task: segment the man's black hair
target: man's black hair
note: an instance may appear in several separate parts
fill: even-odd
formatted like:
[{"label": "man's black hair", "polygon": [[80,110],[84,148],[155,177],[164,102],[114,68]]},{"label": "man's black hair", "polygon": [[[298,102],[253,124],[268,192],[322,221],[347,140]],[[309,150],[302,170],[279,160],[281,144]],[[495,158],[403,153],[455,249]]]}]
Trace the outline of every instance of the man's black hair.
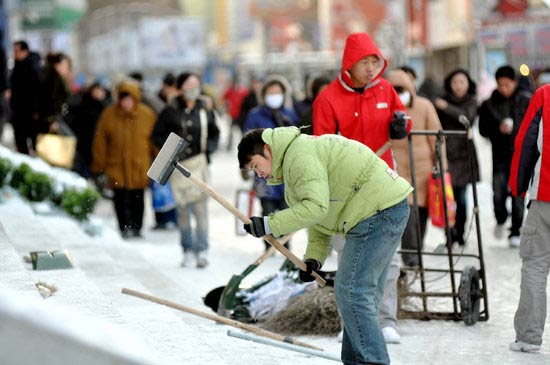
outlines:
[{"label": "man's black hair", "polygon": [[29,50],[29,47],[27,42],[23,40],[20,40],[13,43],[14,46],[18,46],[20,50],[27,51]]},{"label": "man's black hair", "polygon": [[514,70],[511,66],[507,65],[505,65],[498,68],[495,73],[495,79],[497,80],[500,78],[505,77],[511,80],[516,80],[516,74]]},{"label": "man's black hair", "polygon": [[171,73],[167,73],[164,77],[162,82],[163,82],[164,85],[171,86],[176,86],[176,80],[177,82],[175,75]]},{"label": "man's black hair", "polygon": [[137,71],[136,71],[129,74],[129,77],[139,82],[140,84],[143,80],[143,74],[141,72]]},{"label": "man's black hair", "polygon": [[402,66],[398,68],[405,72],[412,75],[415,80],[417,79],[417,75],[414,69],[411,67],[407,65],[402,65]]},{"label": "man's black hair", "polygon": [[317,77],[312,81],[311,88],[311,96],[313,101],[316,98],[320,92],[320,90],[323,86],[328,85],[332,82],[332,79],[325,75],[322,75]]},{"label": "man's black hair", "polygon": [[251,160],[254,155],[260,155],[265,157],[264,153],[264,149],[265,143],[262,138],[262,134],[265,128],[259,128],[248,131],[242,138],[238,146],[238,152],[239,168],[244,169],[245,167]]}]

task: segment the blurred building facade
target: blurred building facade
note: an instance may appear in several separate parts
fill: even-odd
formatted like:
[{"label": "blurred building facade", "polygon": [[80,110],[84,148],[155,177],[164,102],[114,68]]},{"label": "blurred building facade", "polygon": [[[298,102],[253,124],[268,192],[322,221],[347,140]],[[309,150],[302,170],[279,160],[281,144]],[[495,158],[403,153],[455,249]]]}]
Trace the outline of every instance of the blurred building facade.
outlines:
[{"label": "blurred building facade", "polygon": [[74,31],[76,24],[84,13],[86,8],[86,0],[2,0],[1,5],[6,18],[3,29],[8,41],[13,41],[26,38],[31,48],[43,54],[50,51],[64,51],[76,59],[77,55],[73,52],[78,46]]},{"label": "blurred building facade", "polygon": [[477,41],[485,61],[483,65],[485,71],[492,75],[498,66],[505,62],[517,67],[525,63],[535,73],[539,70],[550,67],[550,1],[546,0],[518,0],[514,1],[498,1],[494,10],[479,19],[479,29],[477,33]]},{"label": "blurred building facade", "polygon": [[230,75],[262,75],[272,72],[283,73],[300,89],[305,76],[319,72],[338,69],[346,36],[352,32],[365,31],[373,37],[392,67],[408,63],[418,72],[420,81],[429,74],[437,80],[456,67],[468,68],[476,79],[483,73],[491,75],[498,66],[507,63],[517,66],[524,63],[533,69],[550,66],[550,0],[155,0],[6,0],[1,3],[7,16],[10,38],[30,38],[32,46],[40,51],[65,50],[74,57],[76,69],[89,77],[101,75],[106,77],[138,70],[157,80],[167,71],[179,72],[185,69],[201,72],[209,83],[227,83]]}]

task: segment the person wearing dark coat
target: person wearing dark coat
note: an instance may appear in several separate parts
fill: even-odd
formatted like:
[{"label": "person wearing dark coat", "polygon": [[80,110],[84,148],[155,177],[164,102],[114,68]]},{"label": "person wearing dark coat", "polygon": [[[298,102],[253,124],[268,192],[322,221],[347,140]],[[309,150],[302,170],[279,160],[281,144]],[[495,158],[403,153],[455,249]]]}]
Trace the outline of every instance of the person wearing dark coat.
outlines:
[{"label": "person wearing dark coat", "polygon": [[[173,99],[161,112],[152,134],[152,140],[156,147],[160,149],[171,132],[176,133],[189,144],[181,157],[180,163],[192,172],[199,180],[206,181],[208,176],[208,165],[212,153],[217,149],[219,140],[219,129],[216,123],[216,113],[212,100],[208,97],[201,94],[202,87],[199,75],[194,73],[186,72],[179,75],[177,79],[177,86],[181,92],[179,96]],[[178,227],[180,231],[180,241],[184,256],[181,265],[189,268],[195,260],[197,269],[208,266],[207,253],[209,246],[207,205],[206,196],[199,188],[180,173],[173,173],[170,178],[170,182],[175,201],[178,208]]]},{"label": "person wearing dark coat", "polygon": [[90,177],[89,167],[92,161],[92,144],[99,118],[103,110],[107,105],[106,90],[97,81],[88,86],[82,95],[80,103],[74,107],[71,111],[73,123],[70,125],[77,139],[77,154],[75,158],[75,163],[74,170],[82,176],[86,178]]},{"label": "person wearing dark coat", "polygon": [[298,114],[299,116],[299,121],[297,125],[301,130],[302,134],[313,134],[313,103],[318,94],[322,91],[331,83],[332,79],[325,75],[320,75],[316,77],[311,79],[307,86],[307,97],[301,102],[302,110],[302,114]]},{"label": "person wearing dark coat", "polygon": [[70,91],[69,80],[71,72],[71,62],[68,56],[63,53],[50,53],[47,56],[45,65],[40,80],[39,103],[38,101],[39,113],[38,133],[46,133],[59,131],[66,127],[64,117],[68,110],[68,100],[70,96]]},{"label": "person wearing dark coat", "polygon": [[514,148],[514,140],[530,101],[532,94],[519,88],[518,81],[514,69],[508,65],[498,68],[495,74],[497,85],[490,98],[484,101],[479,108],[479,133],[491,141],[492,149],[493,175],[493,201],[495,218],[497,223],[494,232],[496,238],[502,239],[505,232],[505,223],[509,215],[511,216],[511,224],[509,238],[510,247],[519,247],[520,239],[520,229],[523,223],[524,209],[524,199],[520,196],[512,197],[511,212],[509,213],[506,206],[507,197],[511,196],[507,183],[510,177],[510,169]]},{"label": "person wearing dark coat", "polygon": [[[6,92],[9,87],[8,78],[7,61],[5,49],[2,42],[0,45],[0,138],[2,135],[4,126],[9,110],[6,103]],[[0,40],[4,40],[3,32],[0,28]]]},{"label": "person wearing dark coat", "polygon": [[15,62],[9,78],[11,94],[9,102],[11,111],[11,116],[10,121],[13,127],[15,143],[17,151],[21,153],[28,154],[33,150],[36,142],[38,117],[39,83],[39,75],[37,61],[30,51],[27,43],[21,40],[13,43],[13,50]]},{"label": "person wearing dark coat", "polygon": [[[472,126],[477,116],[476,85],[467,71],[459,68],[449,73],[444,80],[445,95],[441,97],[436,97],[434,102],[443,130],[465,131],[469,126],[463,124],[462,116],[466,118]],[[448,163],[448,170],[451,175],[453,192],[456,203],[456,222],[451,231],[452,241],[464,246],[465,242],[464,237],[467,213],[466,187],[473,181],[479,181],[479,170],[475,148],[471,149],[471,157],[474,163],[473,176],[470,170],[468,140],[462,137],[448,137],[446,141],[446,151]]]},{"label": "person wearing dark coat", "polygon": [[238,124],[242,131],[244,131],[244,126],[247,118],[250,111],[258,105],[258,96],[262,83],[260,79],[256,77],[252,76],[250,83],[249,92],[245,97],[242,102],[238,119]]}]

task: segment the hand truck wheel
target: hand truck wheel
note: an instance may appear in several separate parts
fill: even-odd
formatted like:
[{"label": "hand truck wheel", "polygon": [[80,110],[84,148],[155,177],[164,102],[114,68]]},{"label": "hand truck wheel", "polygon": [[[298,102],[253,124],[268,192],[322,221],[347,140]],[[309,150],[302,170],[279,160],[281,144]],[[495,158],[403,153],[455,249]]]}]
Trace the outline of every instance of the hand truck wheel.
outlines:
[{"label": "hand truck wheel", "polygon": [[480,300],[482,296],[480,288],[480,279],[478,270],[472,266],[466,266],[462,271],[459,289],[459,297],[462,319],[466,325],[473,325],[479,320],[480,304]]}]

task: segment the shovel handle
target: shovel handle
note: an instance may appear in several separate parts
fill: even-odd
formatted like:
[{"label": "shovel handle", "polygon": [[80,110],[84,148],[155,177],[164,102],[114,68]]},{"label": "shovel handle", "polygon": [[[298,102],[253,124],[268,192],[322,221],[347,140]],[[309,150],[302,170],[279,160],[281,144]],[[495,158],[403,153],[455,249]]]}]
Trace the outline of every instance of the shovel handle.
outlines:
[{"label": "shovel handle", "polygon": [[391,148],[391,141],[389,140],[386,142],[375,152],[378,157],[381,157],[387,150]]},{"label": "shovel handle", "polygon": [[[224,207],[245,224],[251,224],[250,218],[244,214],[227,200],[216,192],[209,186],[190,172],[178,162],[175,167],[191,181],[195,184],[208,195],[220,203]],[[296,266],[303,271],[307,271],[307,267],[305,263],[280,243],[270,234],[262,237],[264,239],[278,250],[282,254],[290,260]],[[326,282],[319,274],[314,271],[311,275],[315,277],[316,282],[322,287],[326,286]]]},{"label": "shovel handle", "polygon": [[279,341],[291,343],[301,346],[321,351],[324,349],[291,338],[250,325],[241,322],[202,311],[160,298],[130,289],[126,288],[122,288],[122,293],[169,307],[204,318],[208,319],[234,327],[246,330],[261,336],[268,337]]}]

